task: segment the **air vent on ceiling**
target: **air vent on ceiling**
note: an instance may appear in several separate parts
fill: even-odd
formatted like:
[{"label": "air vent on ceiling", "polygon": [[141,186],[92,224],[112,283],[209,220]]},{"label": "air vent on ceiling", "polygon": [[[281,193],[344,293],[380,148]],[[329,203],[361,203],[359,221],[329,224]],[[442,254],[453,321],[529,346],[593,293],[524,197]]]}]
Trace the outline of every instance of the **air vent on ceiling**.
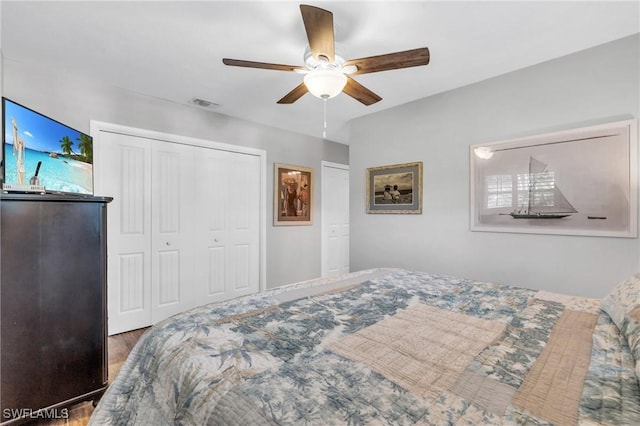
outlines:
[{"label": "air vent on ceiling", "polygon": [[219,106],[219,104],[214,103],[214,102],[199,98],[193,98],[191,101],[192,104],[205,108],[213,109]]}]

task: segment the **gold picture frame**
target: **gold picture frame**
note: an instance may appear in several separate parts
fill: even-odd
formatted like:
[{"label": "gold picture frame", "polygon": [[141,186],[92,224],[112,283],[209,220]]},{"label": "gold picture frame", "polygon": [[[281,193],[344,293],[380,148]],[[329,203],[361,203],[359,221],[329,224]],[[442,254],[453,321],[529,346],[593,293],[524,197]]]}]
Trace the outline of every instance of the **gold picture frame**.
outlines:
[{"label": "gold picture frame", "polygon": [[280,164],[276,163],[274,166],[274,226],[312,225],[313,199],[313,169],[309,168],[285,164]]},{"label": "gold picture frame", "polygon": [[422,214],[422,186],[423,162],[412,162],[371,168],[367,169],[366,211],[370,214]]}]

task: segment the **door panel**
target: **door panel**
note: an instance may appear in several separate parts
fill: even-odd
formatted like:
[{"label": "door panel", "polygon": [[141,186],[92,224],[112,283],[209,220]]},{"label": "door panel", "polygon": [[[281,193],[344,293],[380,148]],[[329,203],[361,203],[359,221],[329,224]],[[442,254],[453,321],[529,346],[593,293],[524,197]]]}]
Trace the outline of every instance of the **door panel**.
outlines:
[{"label": "door panel", "polygon": [[259,209],[260,191],[260,167],[259,158],[252,155],[234,154],[232,164],[229,171],[232,181],[231,205],[229,207],[229,239],[234,248],[234,255],[232,259],[232,267],[234,271],[233,284],[230,295],[236,297],[257,292],[259,288],[259,223],[260,213]]},{"label": "door panel", "polygon": [[119,255],[118,264],[120,273],[119,276],[119,282],[118,291],[120,295],[118,312],[123,313],[139,311],[145,309],[144,296],[144,277],[145,253],[129,253]]},{"label": "door panel", "polygon": [[180,259],[181,255],[180,251],[175,250],[169,251],[165,250],[158,253],[157,266],[157,276],[158,294],[157,307],[165,307],[169,305],[179,304],[181,297],[180,285],[181,281],[180,272]]},{"label": "door panel", "polygon": [[234,292],[245,290],[250,287],[250,278],[249,274],[250,262],[250,245],[241,245],[239,244],[234,246],[233,251],[233,268],[234,272],[233,281],[234,286],[233,289]]},{"label": "door panel", "polygon": [[109,254],[107,262],[108,276],[108,299],[109,335],[150,325],[151,321],[151,260],[150,256],[151,242],[151,156],[149,140],[138,137],[107,132],[101,132],[95,167],[96,179],[96,191],[113,196],[113,201],[108,205],[107,226],[107,242]]},{"label": "door panel", "polygon": [[171,143],[160,143],[156,141],[152,147],[152,185],[153,189],[152,212],[152,268],[151,273],[154,286],[151,297],[152,301],[152,324],[194,306],[193,281],[193,271],[196,266],[193,262],[193,248],[191,242],[194,232],[192,210],[194,206],[193,179],[193,167],[195,148],[191,146]]},{"label": "door panel", "polygon": [[346,273],[350,271],[349,258],[349,243],[350,237],[349,214],[349,170],[347,169],[323,165],[322,172],[322,245],[322,275],[326,276]]},{"label": "door panel", "polygon": [[203,231],[194,236],[195,256],[197,263],[206,267],[197,269],[197,284],[195,290],[197,300],[202,303],[224,300],[227,289],[227,262],[228,255],[227,238],[227,215],[229,200],[229,190],[230,180],[226,171],[229,158],[229,152],[199,148],[196,152],[195,170],[195,180],[196,192],[199,196],[194,218],[195,226]]},{"label": "door panel", "polygon": [[225,257],[225,251],[224,247],[209,247],[208,252],[209,256],[206,265],[208,266],[207,270],[208,274],[204,276],[202,282],[206,284],[207,291],[204,296],[206,301],[209,297],[215,299],[224,297],[225,289],[225,266],[226,262]]},{"label": "door panel", "polygon": [[195,221],[199,229],[207,229],[195,237],[197,252],[194,257],[209,267],[199,271],[200,275],[196,298],[199,304],[229,299],[259,291],[259,261],[260,212],[259,208],[260,196],[260,158],[254,155],[199,148],[196,155],[195,178],[197,193],[203,195],[198,198]]}]

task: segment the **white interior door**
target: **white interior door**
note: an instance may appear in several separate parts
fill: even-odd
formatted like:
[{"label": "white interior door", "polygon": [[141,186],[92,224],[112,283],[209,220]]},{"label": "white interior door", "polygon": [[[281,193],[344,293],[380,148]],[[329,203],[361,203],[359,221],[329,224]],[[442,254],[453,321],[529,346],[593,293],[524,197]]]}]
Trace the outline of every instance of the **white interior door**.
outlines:
[{"label": "white interior door", "polygon": [[233,159],[228,163],[227,170],[231,180],[229,197],[230,203],[227,210],[230,259],[228,267],[226,294],[230,298],[251,294],[259,291],[259,267],[260,192],[260,165],[258,157],[250,155],[231,153]]},{"label": "white interior door", "polygon": [[151,276],[153,284],[151,298],[152,313],[150,323],[155,323],[194,306],[194,294],[192,290],[194,279],[194,270],[198,267],[193,256],[194,249],[192,243],[194,235],[197,230],[194,226],[194,212],[196,197],[193,190],[195,147],[182,144],[152,141],[152,197],[151,220],[152,225]]},{"label": "white interior door", "polygon": [[112,195],[114,200],[108,205],[107,223],[108,315],[109,335],[150,325],[151,323],[151,142],[144,138],[108,132],[100,132],[100,143],[95,146],[95,185],[97,193]]},{"label": "white interior door", "polygon": [[199,203],[196,209],[196,224],[201,231],[196,237],[196,257],[199,264],[207,267],[198,269],[199,278],[196,298],[199,304],[223,300],[258,292],[260,288],[260,229],[261,159],[255,155],[199,148],[196,155],[196,187]]},{"label": "white interior door", "polygon": [[350,234],[349,215],[349,166],[322,161],[321,201],[322,217],[322,251],[321,272],[323,276],[342,274],[350,272],[349,255]]}]

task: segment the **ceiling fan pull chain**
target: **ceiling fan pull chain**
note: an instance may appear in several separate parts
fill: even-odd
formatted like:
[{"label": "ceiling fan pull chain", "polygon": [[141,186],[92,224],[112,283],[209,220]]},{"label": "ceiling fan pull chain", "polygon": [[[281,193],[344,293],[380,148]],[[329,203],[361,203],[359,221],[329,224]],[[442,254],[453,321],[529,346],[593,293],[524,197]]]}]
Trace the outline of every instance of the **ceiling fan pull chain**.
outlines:
[{"label": "ceiling fan pull chain", "polygon": [[327,120],[326,115],[327,117],[327,98],[323,98],[323,138],[327,139],[326,138]]}]

